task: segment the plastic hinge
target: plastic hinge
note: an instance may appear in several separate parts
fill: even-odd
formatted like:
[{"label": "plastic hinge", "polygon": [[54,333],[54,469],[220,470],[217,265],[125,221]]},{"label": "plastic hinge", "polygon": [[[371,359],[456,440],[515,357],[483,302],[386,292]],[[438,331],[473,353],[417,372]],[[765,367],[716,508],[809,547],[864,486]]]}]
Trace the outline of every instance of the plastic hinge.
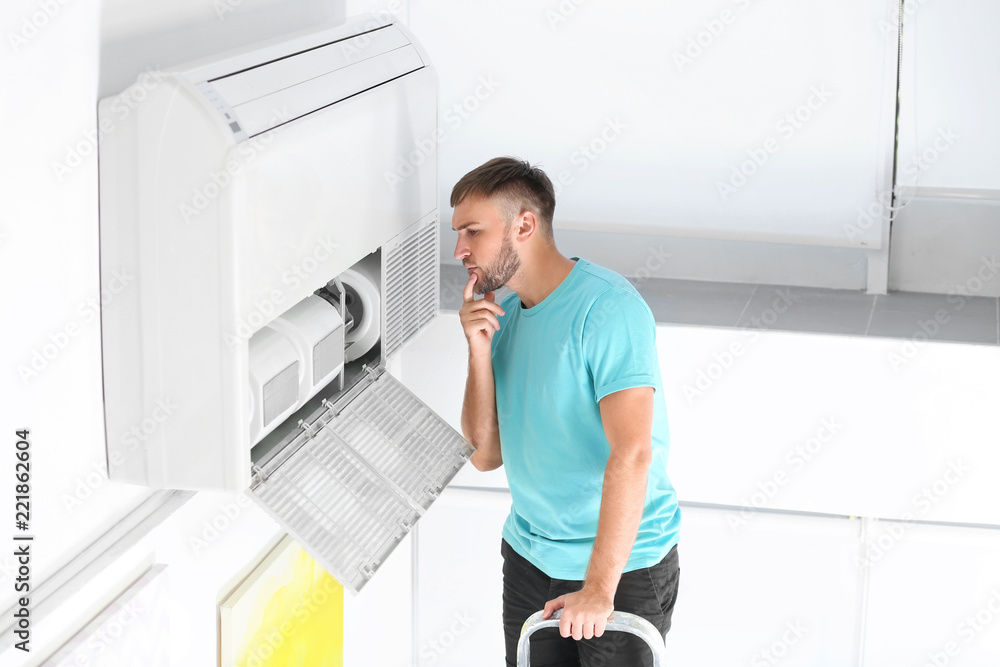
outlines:
[{"label": "plastic hinge", "polygon": [[260,484],[264,483],[267,479],[267,475],[263,469],[259,465],[255,463],[251,463],[251,470],[253,474],[257,476]]}]

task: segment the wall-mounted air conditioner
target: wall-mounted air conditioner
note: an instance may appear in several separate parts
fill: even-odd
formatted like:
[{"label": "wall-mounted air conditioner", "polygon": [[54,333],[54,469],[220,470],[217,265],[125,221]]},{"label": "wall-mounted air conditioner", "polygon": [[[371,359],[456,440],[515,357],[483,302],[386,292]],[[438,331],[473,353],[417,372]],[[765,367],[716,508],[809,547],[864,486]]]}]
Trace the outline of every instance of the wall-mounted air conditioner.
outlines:
[{"label": "wall-mounted air conditioner", "polygon": [[136,278],[101,311],[108,471],[110,479],[158,488],[250,490],[253,497],[350,590],[358,591],[472,453],[468,442],[386,371],[387,358],[437,313],[439,284],[436,159],[409,160],[417,144],[437,135],[436,76],[424,52],[403,27],[374,15],[339,26],[304,31],[159,73],[143,100],[123,116],[113,97],[99,102],[99,123],[113,125],[100,146],[100,240],[102,284],[123,270]]}]

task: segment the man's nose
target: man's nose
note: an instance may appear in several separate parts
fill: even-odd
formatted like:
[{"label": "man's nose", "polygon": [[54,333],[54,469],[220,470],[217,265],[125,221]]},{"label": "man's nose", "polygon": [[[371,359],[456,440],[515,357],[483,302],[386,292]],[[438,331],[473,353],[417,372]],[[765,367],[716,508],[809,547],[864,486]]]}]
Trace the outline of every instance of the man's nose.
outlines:
[{"label": "man's nose", "polygon": [[463,242],[461,238],[459,238],[456,243],[455,251],[454,255],[456,259],[461,260],[465,257],[469,255],[469,251],[467,247]]}]

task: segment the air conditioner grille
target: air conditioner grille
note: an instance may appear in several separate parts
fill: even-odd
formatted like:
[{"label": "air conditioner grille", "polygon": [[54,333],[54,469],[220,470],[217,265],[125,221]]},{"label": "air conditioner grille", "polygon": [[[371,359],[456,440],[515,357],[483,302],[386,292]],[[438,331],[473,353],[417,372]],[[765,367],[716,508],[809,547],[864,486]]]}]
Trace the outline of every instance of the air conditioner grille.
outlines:
[{"label": "air conditioner grille", "polygon": [[289,446],[295,449],[281,462],[266,465],[266,478],[252,487],[252,494],[301,545],[348,589],[357,592],[362,588],[474,451],[464,438],[385,370],[345,405],[330,405],[311,423],[302,425],[303,430]]},{"label": "air conditioner grille", "polygon": [[439,259],[439,233],[437,221],[433,220],[404,239],[387,254],[385,264],[385,333],[383,338],[387,356],[396,350],[437,314],[438,305]]}]

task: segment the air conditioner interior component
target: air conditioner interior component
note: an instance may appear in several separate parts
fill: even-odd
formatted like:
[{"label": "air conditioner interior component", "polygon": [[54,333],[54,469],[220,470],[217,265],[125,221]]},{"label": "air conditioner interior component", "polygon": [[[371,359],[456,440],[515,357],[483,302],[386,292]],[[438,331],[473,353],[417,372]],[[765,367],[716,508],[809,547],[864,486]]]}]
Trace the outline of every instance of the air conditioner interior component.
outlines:
[{"label": "air conditioner interior component", "polygon": [[256,469],[251,495],[301,544],[312,545],[311,554],[350,591],[359,591],[427,509],[472,453],[471,446],[382,367],[365,367],[363,380],[336,402],[322,401],[322,405],[290,438],[290,442]]},{"label": "air conditioner interior component", "polygon": [[249,341],[250,369],[252,394],[250,436],[253,443],[257,442],[285,418],[304,404],[324,387],[342,374],[344,366],[344,328],[340,313],[335,306],[316,295],[311,295],[290,308],[253,335]]},{"label": "air conditioner interior component", "polygon": [[367,353],[381,337],[382,318],[381,313],[381,267],[380,262],[367,258],[339,276],[345,292],[345,308],[350,314],[353,324],[346,336],[347,345],[346,360],[353,361]]},{"label": "air conditioner interior component", "polygon": [[344,325],[341,315],[333,304],[314,294],[304,299],[271,322],[268,327],[280,332],[292,342],[302,364],[298,401],[301,406],[321,388],[333,380],[343,370],[344,358]]},{"label": "air conditioner interior component", "polygon": [[269,327],[265,327],[254,335],[250,342],[249,353],[250,384],[251,388],[250,417],[251,438],[257,440],[288,416],[298,407],[299,391],[300,360],[292,343],[284,336]]}]

